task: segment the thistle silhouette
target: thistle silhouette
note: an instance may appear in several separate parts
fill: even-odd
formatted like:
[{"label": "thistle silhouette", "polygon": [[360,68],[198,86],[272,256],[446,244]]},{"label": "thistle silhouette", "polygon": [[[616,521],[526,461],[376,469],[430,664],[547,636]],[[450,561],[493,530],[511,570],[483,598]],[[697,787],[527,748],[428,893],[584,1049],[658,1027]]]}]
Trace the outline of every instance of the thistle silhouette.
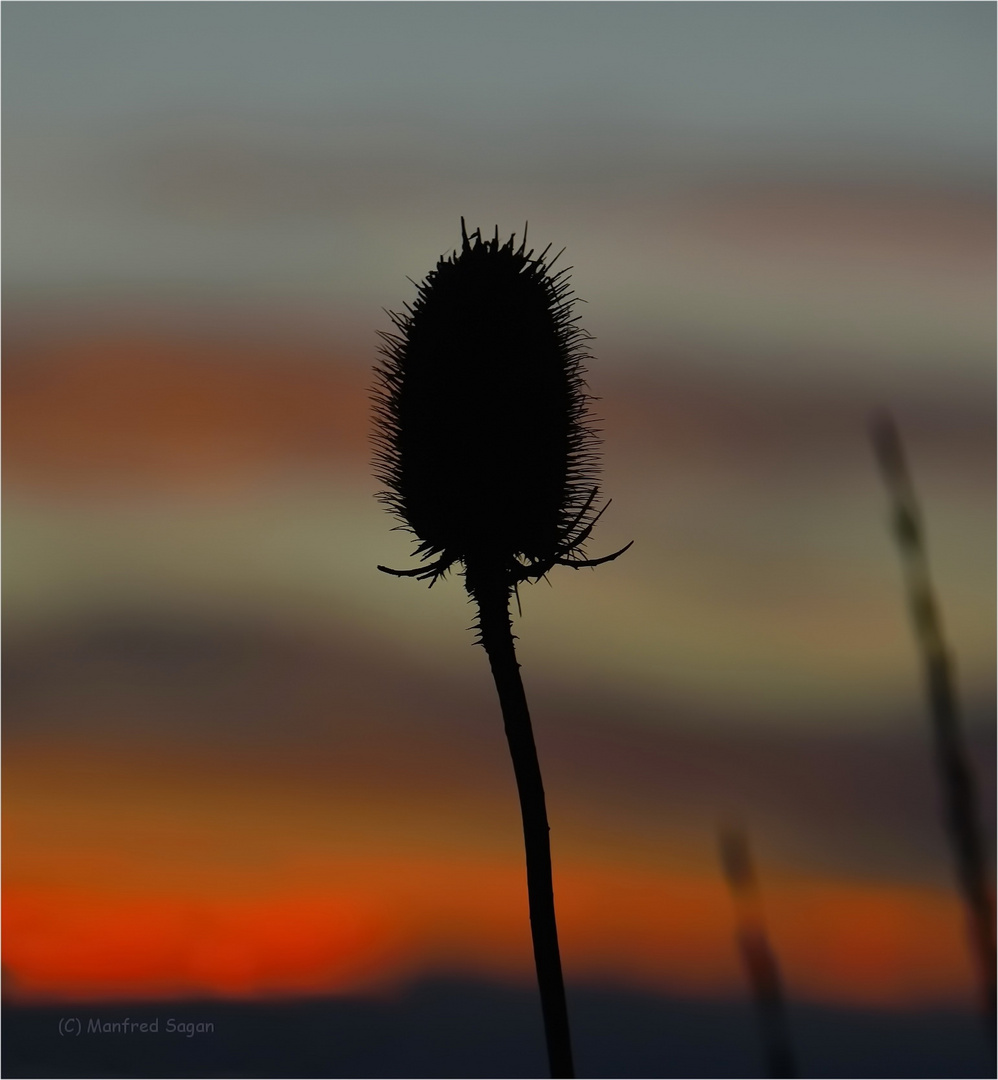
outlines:
[{"label": "thistle silhouette", "polygon": [[476,642],[486,649],[498,694],[517,784],[524,833],[530,922],[551,1073],[555,1077],[574,1076],[554,906],[548,824],[542,780],[512,636],[509,602],[522,582],[540,579],[555,566],[590,567],[618,558],[631,544],[606,557],[586,560],[582,547],[606,507],[597,510],[598,441],[589,416],[583,376],[588,334],[577,325],[566,268],[552,275],[546,247],[536,259],[524,242],[484,240],[479,229],[469,236],[462,217],[462,247],[431,270],[405,314],[389,313],[397,332],[386,332],[374,390],[376,475],[387,488],[378,498],[418,538],[415,553],[425,565],[406,570],[379,569],[390,574],[428,580],[431,587],[457,563],[462,566],[465,586],[478,611]]}]

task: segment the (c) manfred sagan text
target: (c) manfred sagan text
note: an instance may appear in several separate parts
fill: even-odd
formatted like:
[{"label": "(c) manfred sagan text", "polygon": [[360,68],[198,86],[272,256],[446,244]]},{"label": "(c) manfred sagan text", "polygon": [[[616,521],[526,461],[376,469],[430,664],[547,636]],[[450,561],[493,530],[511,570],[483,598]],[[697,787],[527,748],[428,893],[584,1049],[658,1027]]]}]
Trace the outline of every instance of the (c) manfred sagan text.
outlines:
[{"label": "(c) manfred sagan text", "polygon": [[61,1020],[59,1024],[60,1035],[112,1035],[157,1034],[161,1033],[180,1035],[190,1038],[215,1032],[215,1025],[213,1021],[187,1021],[169,1017],[162,1026],[159,1017],[143,1021],[135,1020],[129,1017],[119,1020],[106,1020],[99,1017],[88,1018],[84,1021],[74,1017]]}]

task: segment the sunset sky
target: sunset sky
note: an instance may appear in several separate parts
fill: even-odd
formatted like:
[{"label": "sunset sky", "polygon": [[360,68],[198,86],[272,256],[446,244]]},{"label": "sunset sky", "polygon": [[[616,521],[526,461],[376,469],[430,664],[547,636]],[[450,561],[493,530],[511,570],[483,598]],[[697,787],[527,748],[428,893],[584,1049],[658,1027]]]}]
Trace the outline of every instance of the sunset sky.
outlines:
[{"label": "sunset sky", "polygon": [[4,602],[6,641],[4,812],[5,991],[15,1000],[364,992],[440,971],[529,983],[532,977],[518,807],[497,703],[459,579],[426,588],[377,573],[375,564],[406,565],[412,545],[372,498],[368,394],[378,338],[438,258],[460,244],[460,221],[566,249],[583,324],[595,337],[588,379],[603,432],[605,514],[590,545],[595,556],[635,541],[619,562],[524,589],[515,631],[548,794],[563,958],[569,978],[711,996],[744,992],[715,838],[723,822],[740,821],[753,840],[770,928],[791,994],[804,1000],[899,1006],[970,1001],[974,988],[938,805],[918,663],[866,426],[874,407],[891,408],[907,445],[993,846],[994,766],[994,6],[987,4],[180,4],[4,4]]}]

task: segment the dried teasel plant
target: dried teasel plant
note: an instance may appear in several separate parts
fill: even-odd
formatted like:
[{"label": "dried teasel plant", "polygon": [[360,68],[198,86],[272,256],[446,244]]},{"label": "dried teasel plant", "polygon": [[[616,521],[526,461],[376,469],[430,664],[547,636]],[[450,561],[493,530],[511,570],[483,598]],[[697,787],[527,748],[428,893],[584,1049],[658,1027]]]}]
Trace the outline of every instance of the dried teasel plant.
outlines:
[{"label": "dried teasel plant", "polygon": [[537,256],[515,240],[483,239],[480,229],[469,235],[462,217],[462,250],[438,261],[403,314],[390,313],[396,332],[386,332],[374,390],[376,474],[387,489],[378,497],[415,537],[421,565],[407,570],[379,569],[390,574],[428,580],[431,586],[458,564],[471,600],[478,607],[477,642],[486,649],[500,702],[519,795],[525,843],[530,924],[552,1077],[572,1077],[573,1066],[554,907],[548,822],[542,780],[512,636],[509,603],[521,583],[545,576],[554,566],[591,567],[618,558],[629,546],[600,559],[585,559],[583,546],[606,507],[597,508],[598,439],[589,414],[583,367],[589,335],[577,325],[567,268],[551,273],[557,257],[545,262],[550,246]]}]

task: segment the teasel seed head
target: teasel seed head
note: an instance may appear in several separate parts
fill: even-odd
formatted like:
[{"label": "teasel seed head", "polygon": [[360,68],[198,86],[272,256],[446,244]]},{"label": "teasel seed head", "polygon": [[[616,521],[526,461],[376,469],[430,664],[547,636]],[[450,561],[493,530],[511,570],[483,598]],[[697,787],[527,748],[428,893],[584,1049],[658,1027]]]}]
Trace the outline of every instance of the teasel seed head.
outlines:
[{"label": "teasel seed head", "polygon": [[579,566],[608,561],[575,559],[597,519],[598,435],[589,412],[584,372],[589,336],[578,324],[567,268],[554,274],[545,249],[539,256],[514,240],[483,239],[480,229],[469,235],[462,217],[462,250],[438,261],[403,314],[389,312],[396,330],[380,334],[384,340],[374,389],[376,476],[387,488],[378,497],[418,539],[416,553],[427,565],[394,574],[435,580],[457,562],[476,573],[502,573],[511,589],[521,580],[540,577],[555,564]]}]

